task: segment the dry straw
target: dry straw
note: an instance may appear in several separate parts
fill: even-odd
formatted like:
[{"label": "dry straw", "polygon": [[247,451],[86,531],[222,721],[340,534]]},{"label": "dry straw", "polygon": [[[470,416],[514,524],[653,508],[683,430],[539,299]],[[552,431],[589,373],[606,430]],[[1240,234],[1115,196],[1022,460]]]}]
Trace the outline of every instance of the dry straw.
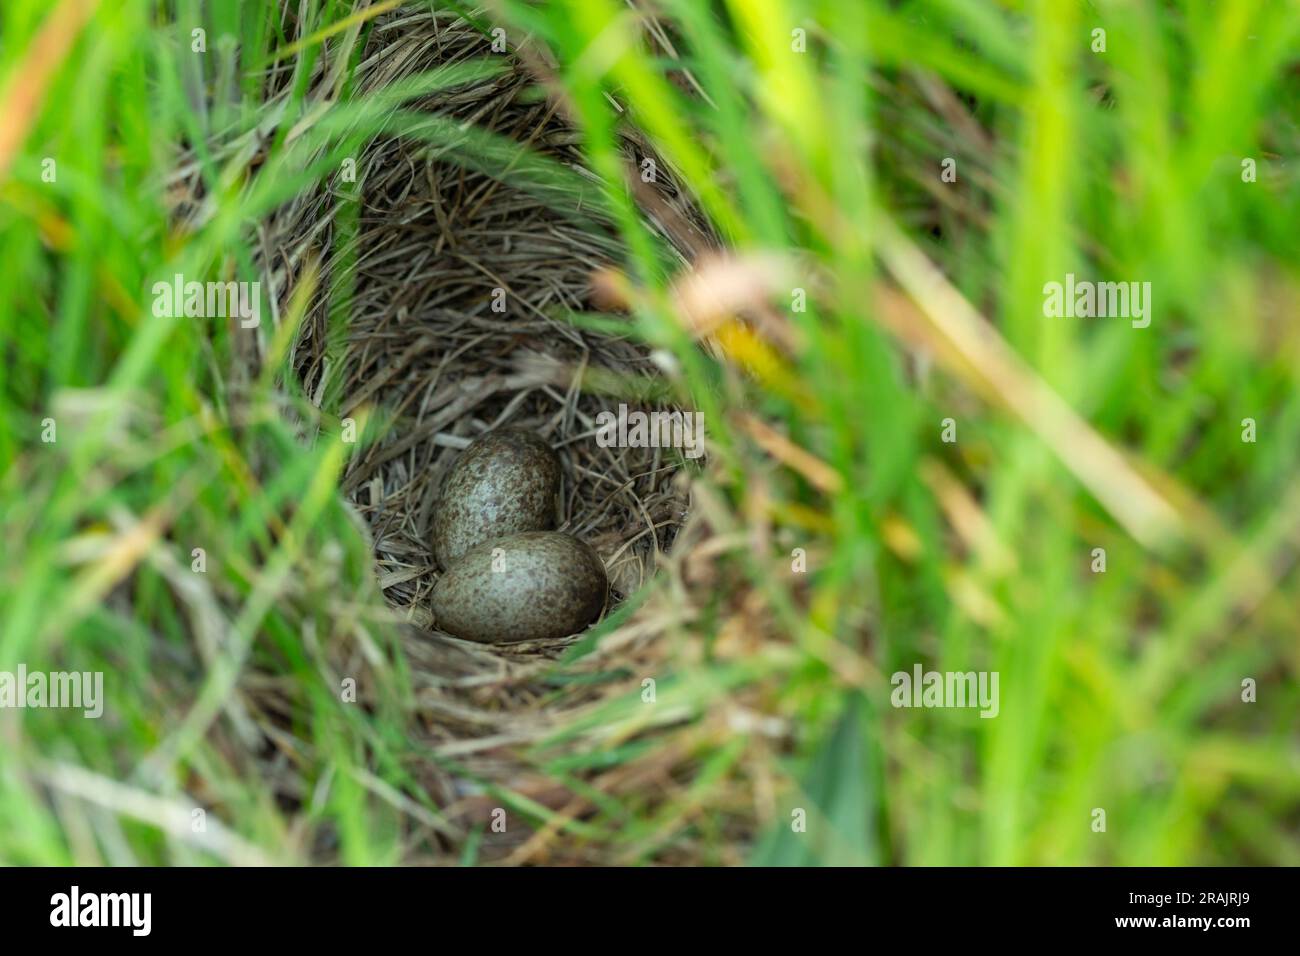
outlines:
[{"label": "dry straw", "polygon": [[[383,135],[362,146],[355,164],[361,203],[352,241],[344,241],[335,185],[308,190],[277,210],[260,229],[263,264],[283,313],[303,276],[319,265],[320,281],[293,347],[293,366],[315,403],[336,388],[342,417],[369,408],[388,424],[382,439],[360,448],[345,472],[343,489],[370,531],[382,594],[403,622],[403,648],[416,691],[409,731],[428,746],[431,760],[416,773],[447,817],[432,817],[395,792],[386,797],[409,809],[416,832],[449,842],[501,802],[480,794],[482,781],[498,782],[558,811],[581,813],[573,794],[549,784],[529,766],[525,748],[611,695],[637,696],[642,673],[653,672],[656,638],[688,612],[664,596],[652,597],[577,666],[607,674],[615,667],[624,679],[572,684],[562,693],[547,678],[570,642],[489,646],[460,641],[438,630],[427,603],[438,574],[427,540],[441,482],[459,450],[484,430],[508,423],[540,434],[560,452],[564,468],[561,527],[590,543],[608,564],[614,609],[658,572],[675,578],[690,490],[677,451],[653,448],[599,448],[595,416],[619,403],[669,393],[645,347],[626,337],[588,330],[567,320],[568,313],[592,310],[592,274],[622,258],[615,231],[583,209],[508,183],[512,178],[475,170],[419,136]],[[405,105],[519,142],[518,155],[542,154],[586,178],[574,132],[517,58],[504,53],[505,72]],[[368,96],[435,67],[492,55],[490,37],[448,13],[398,11],[376,19],[351,82],[355,97]],[[662,234],[665,209],[696,232],[686,248],[675,244],[682,262],[715,241],[662,174],[646,222]],[[366,673],[363,650],[344,645],[335,664],[340,673]],[[518,857],[541,851],[537,840],[513,847],[520,835],[500,838]],[[323,56],[312,89],[338,84]],[[288,93],[288,70],[276,75],[270,108]],[[628,139],[628,159],[640,163],[646,146]],[[343,270],[349,270],[349,300],[338,297]]]}]

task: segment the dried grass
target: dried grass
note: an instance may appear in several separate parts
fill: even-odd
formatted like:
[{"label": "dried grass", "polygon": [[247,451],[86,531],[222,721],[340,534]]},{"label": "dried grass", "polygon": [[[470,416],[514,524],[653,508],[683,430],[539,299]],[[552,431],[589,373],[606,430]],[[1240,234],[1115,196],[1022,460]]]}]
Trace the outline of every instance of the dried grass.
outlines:
[{"label": "dried grass", "polygon": [[[409,732],[429,746],[430,761],[414,770],[449,822],[412,815],[414,842],[422,835],[450,849],[460,826],[489,812],[475,780],[499,782],[559,811],[576,815],[585,803],[535,773],[520,749],[608,695],[636,693],[635,682],[657,653],[655,638],[687,613],[664,598],[651,599],[580,665],[591,671],[621,667],[622,679],[576,685],[560,693],[545,679],[571,642],[490,646],[461,641],[437,629],[427,602],[438,575],[427,538],[442,479],[461,448],[483,431],[506,423],[539,433],[559,451],[563,465],[563,529],[589,542],[608,564],[612,610],[662,568],[688,513],[689,483],[675,451],[651,448],[600,448],[594,439],[595,415],[623,399],[591,389],[592,382],[635,396],[666,389],[646,349],[629,339],[576,328],[563,316],[593,308],[591,275],[621,258],[613,230],[549,207],[528,193],[439,157],[429,145],[393,135],[370,142],[356,161],[363,200],[356,244],[338,249],[337,198],[326,187],[299,196],[264,223],[262,242],[282,312],[309,263],[320,261],[322,281],[294,347],[293,361],[306,391],[319,403],[328,388],[338,387],[344,417],[372,404],[389,423],[384,436],[355,454],[342,485],[372,535],[377,574],[385,599],[404,621],[403,648],[417,694]],[[510,137],[577,170],[576,136],[519,65],[505,76],[430,97],[418,105]],[[449,15],[401,12],[377,20],[353,82],[361,96],[434,66],[489,54],[489,39]],[[337,351],[330,341],[332,271],[350,257],[355,276],[345,341]],[[715,243],[664,176],[658,199],[697,231],[698,248]],[[520,836],[503,837],[496,856],[513,847],[516,862],[555,852],[550,839],[514,847]],[[505,289],[507,312],[492,311],[495,289]],[[340,672],[354,673],[361,655],[353,647]],[[628,144],[629,159],[636,162],[644,146]]]}]

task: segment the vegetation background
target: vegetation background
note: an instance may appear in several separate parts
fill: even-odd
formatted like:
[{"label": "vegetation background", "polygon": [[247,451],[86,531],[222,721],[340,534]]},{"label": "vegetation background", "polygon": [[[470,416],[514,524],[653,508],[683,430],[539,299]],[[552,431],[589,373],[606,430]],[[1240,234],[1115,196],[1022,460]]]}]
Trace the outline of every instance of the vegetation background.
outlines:
[{"label": "vegetation background", "polygon": [[[1300,864],[1300,389],[1300,5],[1262,0],[1141,2],[1050,0],[563,0],[450,10],[445,3],[349,0],[5,0],[0,18],[0,669],[104,671],[108,704],[103,720],[52,710],[0,709],[0,861],[12,864],[498,862],[868,864]],[[265,318],[261,327],[153,315],[150,286],[174,274],[256,280],[258,222],[297,193],[336,178],[342,161],[400,117],[401,95],[352,96],[346,80],[374,26],[436,6],[509,43],[481,69],[529,68],[569,119],[626,255],[616,286],[632,317],[592,316],[675,358],[677,399],[705,412],[710,458],[693,486],[697,570],[665,573],[566,663],[641,615],[660,615],[656,703],[641,703],[641,673],[583,672],[612,689],[574,725],[510,756],[575,797],[569,809],[485,784],[528,840],[502,844],[486,819],[457,818],[420,788],[409,666],[338,481],[350,453],[331,411],[295,392],[287,358],[305,302]],[[727,246],[688,282],[646,220],[620,137],[637,128]],[[1000,672],[1000,714],[891,708],[889,674],[925,669]],[[1066,276],[1153,284],[1152,323],[1043,317],[1043,285]],[[343,646],[365,655],[384,694],[376,707],[342,705],[331,658]],[[206,215],[179,229],[171,190],[185,149],[196,155]],[[274,358],[250,377],[240,366],[248,333]],[[405,92],[425,96],[465,77],[434,71]],[[341,92],[322,101],[306,82],[324,66]],[[295,79],[271,115],[266,89],[282,70]],[[195,541],[210,555],[205,575],[189,570]],[[535,168],[523,161],[499,168],[506,182]],[[228,149],[258,129],[260,150]],[[292,772],[295,800],[271,777]]]}]

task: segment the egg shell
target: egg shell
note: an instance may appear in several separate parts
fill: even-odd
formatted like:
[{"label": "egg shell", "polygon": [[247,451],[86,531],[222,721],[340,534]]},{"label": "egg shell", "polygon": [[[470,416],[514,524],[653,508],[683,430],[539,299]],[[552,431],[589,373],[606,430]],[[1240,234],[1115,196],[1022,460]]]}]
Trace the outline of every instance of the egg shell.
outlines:
[{"label": "egg shell", "polygon": [[430,599],[437,627],[459,637],[480,642],[512,642],[563,638],[583,630],[599,616],[606,602],[608,582],[604,563],[590,546],[573,536],[558,532],[522,532],[483,544],[462,555],[438,581]]},{"label": "egg shell", "polygon": [[432,523],[431,542],[434,555],[441,567],[447,570],[456,559],[480,543],[517,532],[548,530],[555,526],[561,471],[559,458],[546,442],[530,432],[511,428],[491,431],[472,442],[453,464],[445,479]]}]

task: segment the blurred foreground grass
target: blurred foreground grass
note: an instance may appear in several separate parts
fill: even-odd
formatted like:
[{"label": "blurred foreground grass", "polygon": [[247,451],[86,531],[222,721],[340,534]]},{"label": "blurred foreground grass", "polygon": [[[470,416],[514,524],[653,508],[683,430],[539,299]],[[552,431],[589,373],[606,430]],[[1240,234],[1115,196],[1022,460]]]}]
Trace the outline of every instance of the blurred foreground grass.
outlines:
[{"label": "blurred foreground grass", "polygon": [[[639,337],[678,356],[684,394],[705,412],[712,467],[698,488],[734,575],[685,629],[704,652],[660,679],[659,703],[687,726],[728,728],[690,737],[689,776],[625,806],[607,798],[582,822],[504,795],[505,805],[606,861],[650,862],[684,846],[702,862],[977,864],[1300,864],[1300,610],[1295,563],[1300,550],[1300,6],[1254,0],[1225,3],[657,0],[657,43],[643,44],[633,9],[614,0],[504,1],[470,14],[525,49],[572,120],[628,250],[626,291]],[[0,669],[104,671],[108,712],[95,722],[64,711],[0,710],[0,861],[13,863],[396,862],[409,858],[403,815],[439,813],[420,792],[402,719],[408,686],[363,540],[335,488],[348,448],[283,373],[301,303],[249,332],[235,323],[154,316],[149,289],[173,275],[252,279],[259,218],[309,184],[331,178],[359,144],[392,122],[399,99],[353,100],[346,80],[370,28],[399,4],[308,0],[292,33],[275,2],[6,1],[0,9],[0,530]],[[708,352],[693,345],[674,266],[638,213],[617,137],[627,121],[642,130],[736,253],[746,307],[772,323],[723,325]],[[237,742],[258,740],[240,701],[279,681],[294,684],[303,704],[275,745],[312,786],[292,809],[273,802]],[[889,707],[889,674],[914,666],[1000,672],[1000,715]],[[1152,322],[1043,316],[1044,284],[1077,278],[1152,283]],[[324,649],[344,640],[380,661],[393,694],[376,714],[341,706]],[[649,762],[677,731],[653,728],[600,755],[549,751],[537,765],[570,785],[594,762]],[[166,191],[182,142],[195,147],[206,188],[197,229],[175,230]],[[776,640],[737,659],[725,649],[753,593]],[[268,70],[291,70],[300,81],[276,117],[262,107]],[[338,73],[324,118],[302,81],[321,57]],[[242,360],[251,334],[276,361],[253,375]],[[320,427],[304,442],[285,409]],[[796,547],[808,555],[806,575],[787,573]],[[191,827],[194,806],[213,808],[203,833]],[[268,134],[255,152],[236,148],[257,128]],[[791,832],[793,808],[807,811],[808,832]],[[206,576],[192,573],[193,547],[205,549]],[[455,82],[432,74],[420,94]]]}]

